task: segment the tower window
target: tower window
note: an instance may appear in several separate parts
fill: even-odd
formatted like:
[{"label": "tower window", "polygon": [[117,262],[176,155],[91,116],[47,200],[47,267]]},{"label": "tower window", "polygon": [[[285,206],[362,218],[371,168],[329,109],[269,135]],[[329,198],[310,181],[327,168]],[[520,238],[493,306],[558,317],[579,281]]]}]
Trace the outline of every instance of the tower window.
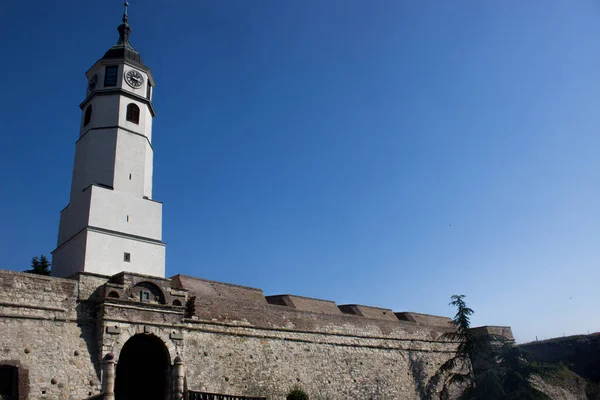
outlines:
[{"label": "tower window", "polygon": [[92,114],[92,105],[88,105],[88,106],[86,109],[84,117],[84,121],[83,126],[85,126],[89,124],[91,120]]},{"label": "tower window", "polygon": [[131,257],[130,253],[125,252],[124,255],[124,261],[126,262],[130,262]]},{"label": "tower window", "polygon": [[139,124],[140,109],[139,108],[136,104],[132,103],[131,103],[127,105],[126,116],[126,120],[133,123],[138,124]]},{"label": "tower window", "polygon": [[117,84],[117,80],[118,66],[107,66],[105,70],[104,85],[106,87],[116,86]]},{"label": "tower window", "polygon": [[151,88],[152,88],[149,82],[148,81],[147,88],[147,99],[150,100],[151,98]]}]

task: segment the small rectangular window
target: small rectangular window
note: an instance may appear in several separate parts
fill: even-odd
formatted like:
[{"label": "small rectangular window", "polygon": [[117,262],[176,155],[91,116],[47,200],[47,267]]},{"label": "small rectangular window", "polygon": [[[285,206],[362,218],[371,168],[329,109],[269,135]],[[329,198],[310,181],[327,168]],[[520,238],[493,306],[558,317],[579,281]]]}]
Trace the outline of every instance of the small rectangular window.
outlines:
[{"label": "small rectangular window", "polygon": [[126,218],[127,222],[129,222],[129,216],[128,214]]},{"label": "small rectangular window", "polygon": [[117,84],[117,80],[118,66],[107,66],[105,69],[104,86],[107,87],[116,86]]},{"label": "small rectangular window", "polygon": [[132,174],[130,172],[129,176],[129,180],[133,179],[132,178]]},{"label": "small rectangular window", "polygon": [[151,100],[151,86],[149,82],[147,84],[147,99],[150,100]]},{"label": "small rectangular window", "polygon": [[125,252],[124,255],[124,261],[126,262],[130,262],[131,257],[130,253]]},{"label": "small rectangular window", "polygon": [[149,302],[150,300],[150,292],[148,291],[141,291],[140,294],[140,301],[143,302]]}]

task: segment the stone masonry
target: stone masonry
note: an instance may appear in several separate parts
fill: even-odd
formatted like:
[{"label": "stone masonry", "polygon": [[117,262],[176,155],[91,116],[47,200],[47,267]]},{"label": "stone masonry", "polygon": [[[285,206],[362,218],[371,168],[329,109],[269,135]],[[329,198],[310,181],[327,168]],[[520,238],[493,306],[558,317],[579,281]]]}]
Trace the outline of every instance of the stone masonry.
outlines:
[{"label": "stone masonry", "polygon": [[[174,375],[165,398],[181,399],[188,390],[242,396],[259,396],[281,400],[294,385],[303,388],[314,399],[424,399],[431,375],[454,351],[455,345],[438,339],[450,327],[448,318],[356,305],[337,305],[333,302],[289,295],[264,296],[261,290],[178,275],[168,279],[123,272],[111,277],[79,272],[68,280],[0,270],[0,365],[18,366],[19,399],[85,399],[104,392],[106,399],[114,398],[114,379],[123,347],[131,338],[147,335],[157,338],[168,355],[170,374]],[[484,328],[483,330],[510,336],[510,327]]]}]

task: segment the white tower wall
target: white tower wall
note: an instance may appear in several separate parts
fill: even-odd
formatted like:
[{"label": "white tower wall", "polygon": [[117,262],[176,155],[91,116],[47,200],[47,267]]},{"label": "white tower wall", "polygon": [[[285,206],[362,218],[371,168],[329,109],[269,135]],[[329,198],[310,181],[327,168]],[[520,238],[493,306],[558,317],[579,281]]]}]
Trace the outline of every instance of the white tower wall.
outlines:
[{"label": "white tower wall", "polygon": [[[61,212],[57,247],[53,254],[52,275],[65,277],[81,271],[110,275],[125,271],[163,277],[165,273],[165,244],[162,240],[162,203],[152,200],[153,155],[152,142],[152,123],[154,112],[151,101],[153,78],[148,68],[142,64],[139,55],[128,43],[129,28],[126,15],[119,29],[121,35],[119,42],[85,74],[90,82],[85,99],[81,105],[82,113],[79,138],[76,143],[74,167],[69,205]],[[137,89],[129,85],[125,79],[126,75],[132,69],[143,82]],[[105,76],[111,67],[118,67],[115,82],[105,81]],[[133,104],[139,111],[139,118],[128,116],[128,107]]]}]

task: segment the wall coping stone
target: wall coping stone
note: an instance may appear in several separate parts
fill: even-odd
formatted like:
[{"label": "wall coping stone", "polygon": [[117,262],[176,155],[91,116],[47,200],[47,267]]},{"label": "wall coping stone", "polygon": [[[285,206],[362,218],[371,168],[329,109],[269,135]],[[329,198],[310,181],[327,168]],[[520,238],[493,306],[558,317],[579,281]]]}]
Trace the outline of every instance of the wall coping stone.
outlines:
[{"label": "wall coping stone", "polygon": [[0,269],[0,276],[5,275],[14,275],[23,277],[27,277],[32,279],[36,279],[48,281],[59,282],[69,283],[73,284],[76,280],[68,278],[63,278],[55,277],[51,275],[49,276],[36,274],[10,270]]}]

